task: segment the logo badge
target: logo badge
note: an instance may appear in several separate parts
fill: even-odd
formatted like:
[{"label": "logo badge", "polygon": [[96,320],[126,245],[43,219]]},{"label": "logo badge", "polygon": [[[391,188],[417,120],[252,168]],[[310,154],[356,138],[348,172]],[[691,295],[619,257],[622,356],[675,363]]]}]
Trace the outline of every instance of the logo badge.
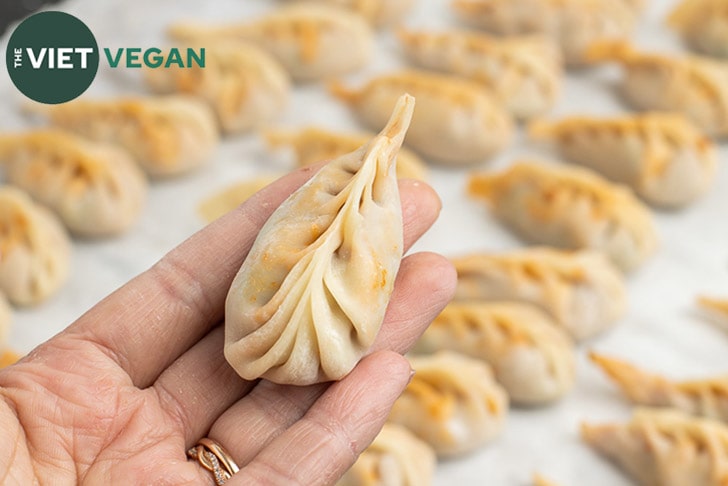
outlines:
[{"label": "logo badge", "polygon": [[6,55],[7,68],[14,85],[28,98],[44,104],[59,104],[75,99],[88,89],[97,74],[99,63],[99,50],[95,37],[88,27],[79,19],[69,14],[55,11],[47,11],[32,15],[19,24],[9,39]]}]

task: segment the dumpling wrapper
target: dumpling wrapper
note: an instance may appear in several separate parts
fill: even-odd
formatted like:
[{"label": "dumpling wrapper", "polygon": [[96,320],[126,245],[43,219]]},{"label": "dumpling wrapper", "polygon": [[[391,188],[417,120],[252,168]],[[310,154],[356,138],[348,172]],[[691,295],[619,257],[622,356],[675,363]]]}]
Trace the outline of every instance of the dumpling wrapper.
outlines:
[{"label": "dumpling wrapper", "polygon": [[414,99],[406,94],[398,102],[389,122],[379,135],[357,151],[333,160],[286,200],[272,215],[261,230],[231,287],[226,302],[225,333],[225,358],[244,379],[266,378],[277,383],[302,385],[342,379],[369,350],[381,326],[403,252],[402,217],[396,174],[393,166],[413,113]]},{"label": "dumpling wrapper", "polygon": [[670,410],[637,409],[627,424],[582,425],[582,439],[595,450],[618,465],[642,486],[723,486],[728,484],[728,427],[716,421],[696,418],[686,414]]},{"label": "dumpling wrapper", "polygon": [[389,420],[406,427],[431,446],[439,457],[451,457],[472,452],[488,443],[502,432],[508,413],[508,396],[504,389],[494,380],[492,370],[485,362],[450,351],[441,351],[433,355],[410,357],[410,363],[416,374],[393,406]]},{"label": "dumpling wrapper", "polygon": [[213,194],[202,201],[198,207],[198,212],[208,224],[221,216],[231,211],[278,178],[279,176],[269,175],[267,176],[259,176],[233,184]]},{"label": "dumpling wrapper", "polygon": [[687,119],[681,115],[665,113],[649,113],[611,118],[603,118],[576,116],[554,121],[540,121],[530,124],[529,133],[532,138],[551,141],[563,156],[573,162],[589,167],[615,182],[626,184],[648,203],[661,207],[674,208],[685,206],[706,192],[714,181],[717,167],[717,156],[714,144]]},{"label": "dumpling wrapper", "polygon": [[415,3],[415,0],[303,0],[305,1],[323,3],[334,5],[352,10],[362,16],[375,27],[384,27],[399,22],[411,10]]},{"label": "dumpling wrapper", "polygon": [[36,204],[23,191],[7,186],[0,186],[0,290],[13,305],[28,306],[38,304],[57,291],[67,279],[69,272],[71,245],[69,238],[57,217],[44,207]]},{"label": "dumpling wrapper", "polygon": [[634,270],[648,259],[657,249],[657,233],[650,210],[639,201],[627,187],[611,183],[591,171],[576,167],[520,161],[500,173],[482,173],[471,175],[468,190],[473,197],[485,199],[489,204],[494,215],[522,237],[534,243],[569,249],[592,249],[602,251],[624,271]]},{"label": "dumpling wrapper", "polygon": [[385,423],[381,431],[368,448],[362,453],[354,464],[335,485],[338,486],[427,486],[432,485],[436,463],[435,453],[429,445],[415,436],[404,427],[391,423]]},{"label": "dumpling wrapper", "polygon": [[698,305],[713,321],[724,329],[728,331],[728,299],[720,299],[702,296],[699,296],[697,300]]},{"label": "dumpling wrapper", "polygon": [[422,67],[465,77],[487,85],[515,118],[524,119],[548,112],[555,104],[560,94],[563,74],[562,62],[559,50],[548,37],[538,36],[499,38],[467,31],[448,31],[444,32],[412,31],[402,29],[399,33],[400,42],[407,57],[416,64]]},{"label": "dumpling wrapper", "polygon": [[504,301],[522,302],[537,306],[551,316],[556,324],[577,341],[592,337],[613,326],[625,314],[627,306],[627,293],[623,275],[602,253],[594,251],[561,251],[549,248],[536,247],[502,254],[472,254],[451,259],[458,276],[454,300],[471,302]]},{"label": "dumpling wrapper", "polygon": [[682,0],[668,17],[668,25],[678,32],[690,47],[700,52],[713,56],[724,58],[728,58],[728,0]]},{"label": "dumpling wrapper", "polygon": [[580,65],[584,63],[584,52],[587,47],[597,41],[624,39],[630,37],[635,28],[638,13],[641,8],[642,0],[489,0],[452,0],[453,8],[460,19],[467,24],[485,29],[495,33],[508,36],[535,33],[548,35],[559,45],[567,65]]},{"label": "dumpling wrapper", "polygon": [[710,136],[719,137],[728,136],[728,61],[719,61],[703,57],[686,55],[673,55],[639,52],[626,42],[596,44],[590,47],[587,56],[590,62],[610,61],[620,64],[626,72],[620,88],[628,102],[636,109],[674,112],[682,114],[692,121],[701,131]]},{"label": "dumpling wrapper", "polygon": [[[348,133],[336,132],[314,127],[308,127],[298,130],[270,129],[263,131],[264,139],[271,148],[290,146],[295,153],[298,165],[302,167],[332,159],[355,150],[363,145],[372,138],[373,134]],[[410,150],[402,147],[397,157],[396,168],[398,178],[407,178],[423,180],[427,178],[427,168],[425,162]]]},{"label": "dumpling wrapper", "polygon": [[272,54],[284,67],[295,81],[314,81],[347,74],[362,68],[369,62],[373,49],[373,34],[369,25],[360,15],[345,9],[318,3],[314,4],[300,3],[277,8],[270,13],[250,22],[217,26],[207,26],[196,24],[175,24],[168,31],[173,38],[189,41],[236,40],[249,41]]},{"label": "dumpling wrapper", "polygon": [[152,177],[167,177],[187,173],[207,163],[218,146],[219,136],[214,114],[204,102],[191,97],[170,95],[162,97],[126,98],[103,100],[80,99],[57,105],[45,105],[31,109],[46,116],[56,127],[67,130],[94,141],[117,145],[131,154],[142,168]]},{"label": "dumpling wrapper", "polygon": [[40,130],[23,133],[0,135],[0,155],[7,182],[25,191],[36,200],[50,208],[58,215],[69,230],[77,235],[95,237],[118,235],[128,230],[138,219],[146,201],[148,186],[146,177],[128,153],[114,146],[88,141],[69,133],[58,130]]},{"label": "dumpling wrapper", "polygon": [[692,415],[700,416],[728,423],[728,375],[710,379],[696,380],[678,382],[667,379],[659,375],[646,372],[624,361],[608,357],[595,353],[591,353],[590,357],[620,388],[627,398],[636,404],[645,406],[673,408]]},{"label": "dumpling wrapper", "polygon": [[483,161],[490,158],[505,148],[513,138],[513,121],[509,114],[486,87],[469,80],[421,71],[407,70],[375,77],[358,90],[346,88],[337,82],[331,85],[332,93],[351,107],[361,121],[370,128],[382,126],[399,96],[406,92],[412,94],[418,101],[418,108],[415,114],[406,140],[408,145],[422,155],[448,166],[461,166]]},{"label": "dumpling wrapper", "polygon": [[205,67],[172,67],[161,69],[147,69],[145,78],[149,86],[158,93],[167,94],[179,93],[198,97],[206,101],[214,111],[222,131],[229,134],[242,133],[275,120],[283,113],[288,103],[291,88],[288,74],[280,64],[271,55],[255,46],[244,42],[222,42],[205,43],[206,57]]},{"label": "dumpling wrapper", "polygon": [[442,350],[455,351],[487,362],[493,369],[496,379],[505,389],[512,402],[521,405],[539,405],[549,403],[561,398],[573,388],[575,380],[575,359],[572,341],[544,312],[532,305],[510,302],[451,302],[435,319],[415,346],[414,352],[430,353]]}]

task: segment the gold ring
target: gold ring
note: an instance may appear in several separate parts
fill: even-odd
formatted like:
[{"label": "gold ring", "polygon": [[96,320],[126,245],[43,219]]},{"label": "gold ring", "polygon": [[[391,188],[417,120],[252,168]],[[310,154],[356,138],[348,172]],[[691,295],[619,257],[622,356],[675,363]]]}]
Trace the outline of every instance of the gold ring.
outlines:
[{"label": "gold ring", "polygon": [[236,473],[240,470],[232,458],[222,446],[213,440],[208,438],[203,438],[198,441],[198,444],[187,451],[187,454],[190,458],[197,459],[202,466],[213,473],[215,481],[218,486],[222,485]]}]

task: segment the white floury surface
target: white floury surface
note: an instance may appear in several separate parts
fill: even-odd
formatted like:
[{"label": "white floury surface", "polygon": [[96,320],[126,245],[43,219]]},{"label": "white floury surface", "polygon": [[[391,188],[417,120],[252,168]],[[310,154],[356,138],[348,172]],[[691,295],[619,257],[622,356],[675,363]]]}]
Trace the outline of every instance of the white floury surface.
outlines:
[{"label": "white floury surface", "polygon": [[[589,349],[626,358],[641,366],[681,379],[727,372],[728,335],[704,321],[695,312],[693,301],[697,292],[728,296],[728,164],[728,145],[722,145],[717,186],[705,197],[684,211],[655,213],[662,242],[660,252],[629,279],[630,311],[616,329],[579,347],[578,386],[568,398],[550,408],[513,410],[502,438],[470,456],[438,464],[435,485],[528,485],[535,470],[565,486],[615,486],[631,484],[629,480],[579,441],[578,424],[582,421],[626,420],[631,411],[612,384],[584,358]],[[204,225],[195,208],[202,198],[231,182],[259,173],[286,170],[292,165],[290,154],[270,154],[256,135],[225,139],[212,165],[186,177],[154,184],[142,219],[134,230],[120,239],[75,242],[70,280],[60,293],[38,308],[15,311],[11,345],[24,353],[61,330],[104,296],[155,262],[162,255]],[[197,0],[70,0],[55,7],[81,17],[96,35],[100,48],[167,46],[163,31],[170,22],[181,20],[225,21],[252,18],[280,3],[273,0],[201,2]],[[468,199],[464,192],[467,170],[432,169],[430,181],[443,198],[443,211],[434,228],[418,244],[415,250],[433,250],[450,256],[466,252],[517,248],[523,244],[498,225],[480,203]],[[570,72],[554,115],[578,114],[614,114],[627,111],[614,88],[620,72],[615,68]],[[291,104],[280,124],[286,126],[313,124],[344,130],[360,128],[345,107],[330,97],[320,83],[296,87]],[[676,0],[650,0],[651,6],[636,35],[637,46],[675,52],[684,49],[662,21]],[[0,131],[16,130],[39,124],[19,112],[24,99],[10,82],[4,63],[7,35],[0,48]],[[146,92],[137,69],[110,69],[102,57],[98,76],[87,94],[111,96]],[[446,0],[420,0],[406,23],[412,27],[444,28],[457,25]],[[403,64],[392,33],[379,33],[376,58],[367,70],[349,78],[353,84]],[[476,169],[499,168],[524,155],[549,155],[523,137],[522,133],[508,152]]]}]

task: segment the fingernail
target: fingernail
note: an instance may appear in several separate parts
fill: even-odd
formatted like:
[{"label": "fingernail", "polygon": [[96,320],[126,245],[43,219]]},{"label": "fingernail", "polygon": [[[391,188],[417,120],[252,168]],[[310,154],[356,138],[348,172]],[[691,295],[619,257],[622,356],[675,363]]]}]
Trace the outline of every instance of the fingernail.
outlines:
[{"label": "fingernail", "polygon": [[411,382],[416,373],[416,372],[413,368],[412,370],[411,368],[409,377],[408,381],[408,385]]}]

